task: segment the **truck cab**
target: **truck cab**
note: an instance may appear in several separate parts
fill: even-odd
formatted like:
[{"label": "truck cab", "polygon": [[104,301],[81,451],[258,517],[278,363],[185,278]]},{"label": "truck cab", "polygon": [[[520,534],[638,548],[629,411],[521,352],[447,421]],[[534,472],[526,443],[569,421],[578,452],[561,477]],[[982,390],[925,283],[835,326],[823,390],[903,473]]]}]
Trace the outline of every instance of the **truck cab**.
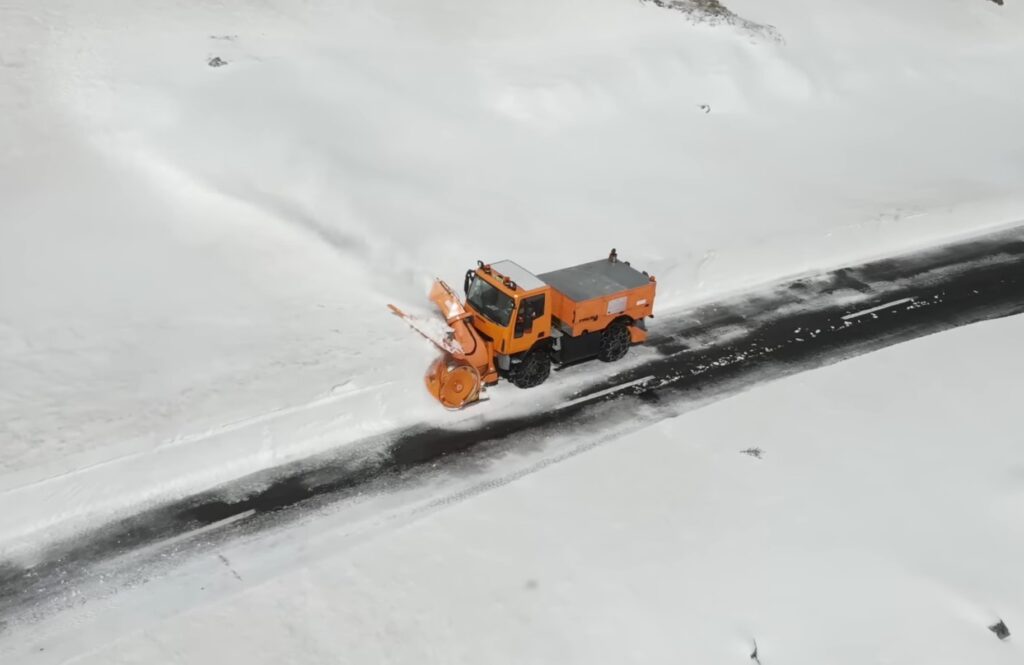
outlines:
[{"label": "truck cab", "polygon": [[552,308],[551,287],[531,273],[512,261],[502,261],[492,264],[479,263],[476,270],[467,271],[465,281],[466,304],[473,315],[472,326],[491,341],[500,368],[508,370],[508,358],[530,351],[540,342],[550,339],[552,334]]}]

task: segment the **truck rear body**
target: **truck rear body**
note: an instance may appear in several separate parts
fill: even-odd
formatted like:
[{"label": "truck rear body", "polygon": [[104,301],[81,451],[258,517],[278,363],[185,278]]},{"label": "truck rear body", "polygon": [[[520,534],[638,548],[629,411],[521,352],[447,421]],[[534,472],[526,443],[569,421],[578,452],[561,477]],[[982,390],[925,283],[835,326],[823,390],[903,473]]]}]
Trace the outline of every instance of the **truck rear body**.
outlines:
[{"label": "truck rear body", "polygon": [[627,263],[600,260],[539,275],[539,279],[552,287],[552,313],[563,333],[575,337],[591,332],[603,330],[615,320],[626,316],[632,321],[640,321],[652,314],[655,291],[655,284],[648,275],[633,268]]}]

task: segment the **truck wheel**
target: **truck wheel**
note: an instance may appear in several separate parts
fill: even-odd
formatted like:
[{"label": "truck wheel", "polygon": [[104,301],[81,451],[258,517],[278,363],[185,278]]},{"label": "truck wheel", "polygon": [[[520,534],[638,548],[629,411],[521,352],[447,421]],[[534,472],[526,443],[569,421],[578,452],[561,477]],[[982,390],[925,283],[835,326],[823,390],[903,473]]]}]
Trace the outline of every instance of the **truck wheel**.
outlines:
[{"label": "truck wheel", "polygon": [[624,357],[628,351],[631,344],[631,336],[627,326],[623,321],[616,321],[606,328],[601,335],[600,348],[598,355],[599,359],[605,362],[614,362]]},{"label": "truck wheel", "polygon": [[539,349],[528,352],[518,364],[514,364],[510,369],[509,378],[512,383],[518,387],[524,389],[539,386],[550,376],[551,360],[546,350]]}]

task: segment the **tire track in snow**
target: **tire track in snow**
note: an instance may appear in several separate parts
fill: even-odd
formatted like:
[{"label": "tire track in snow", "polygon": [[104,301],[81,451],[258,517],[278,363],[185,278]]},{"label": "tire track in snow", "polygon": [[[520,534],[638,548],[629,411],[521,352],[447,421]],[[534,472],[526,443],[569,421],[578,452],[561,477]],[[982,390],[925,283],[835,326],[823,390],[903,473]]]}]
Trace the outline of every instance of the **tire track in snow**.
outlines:
[{"label": "tire track in snow", "polygon": [[[74,589],[76,580],[88,578],[91,568],[132,552],[192,538],[213,524],[220,535],[269,526],[307,514],[311,509],[355,495],[406,488],[443,474],[472,475],[499,464],[506,453],[536,453],[538,458],[520,470],[435,500],[445,503],[483,491],[506,476],[512,479],[595,446],[604,431],[636,429],[754,385],[949,328],[1024,311],[1024,231],[1024,226],[970,241],[793,280],[656,320],[651,341],[657,355],[608,379],[596,382],[553,409],[522,416],[482,420],[464,428],[414,427],[369,440],[363,445],[255,474],[210,491],[154,508],[48,549],[36,562],[0,562],[0,617],[12,616]],[[573,437],[567,449],[544,451],[545,439],[567,433]]]}]

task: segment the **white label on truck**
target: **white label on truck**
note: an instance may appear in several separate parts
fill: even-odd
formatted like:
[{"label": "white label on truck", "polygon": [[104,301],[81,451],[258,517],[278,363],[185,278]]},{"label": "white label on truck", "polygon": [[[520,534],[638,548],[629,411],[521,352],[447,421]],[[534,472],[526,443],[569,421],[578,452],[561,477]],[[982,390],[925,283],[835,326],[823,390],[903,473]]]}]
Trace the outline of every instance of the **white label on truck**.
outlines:
[{"label": "white label on truck", "polygon": [[609,301],[607,309],[607,314],[611,315],[625,312],[627,304],[627,297],[622,297]]},{"label": "white label on truck", "polygon": [[647,299],[641,299],[637,301],[636,306],[641,307],[647,305],[648,303]]}]

